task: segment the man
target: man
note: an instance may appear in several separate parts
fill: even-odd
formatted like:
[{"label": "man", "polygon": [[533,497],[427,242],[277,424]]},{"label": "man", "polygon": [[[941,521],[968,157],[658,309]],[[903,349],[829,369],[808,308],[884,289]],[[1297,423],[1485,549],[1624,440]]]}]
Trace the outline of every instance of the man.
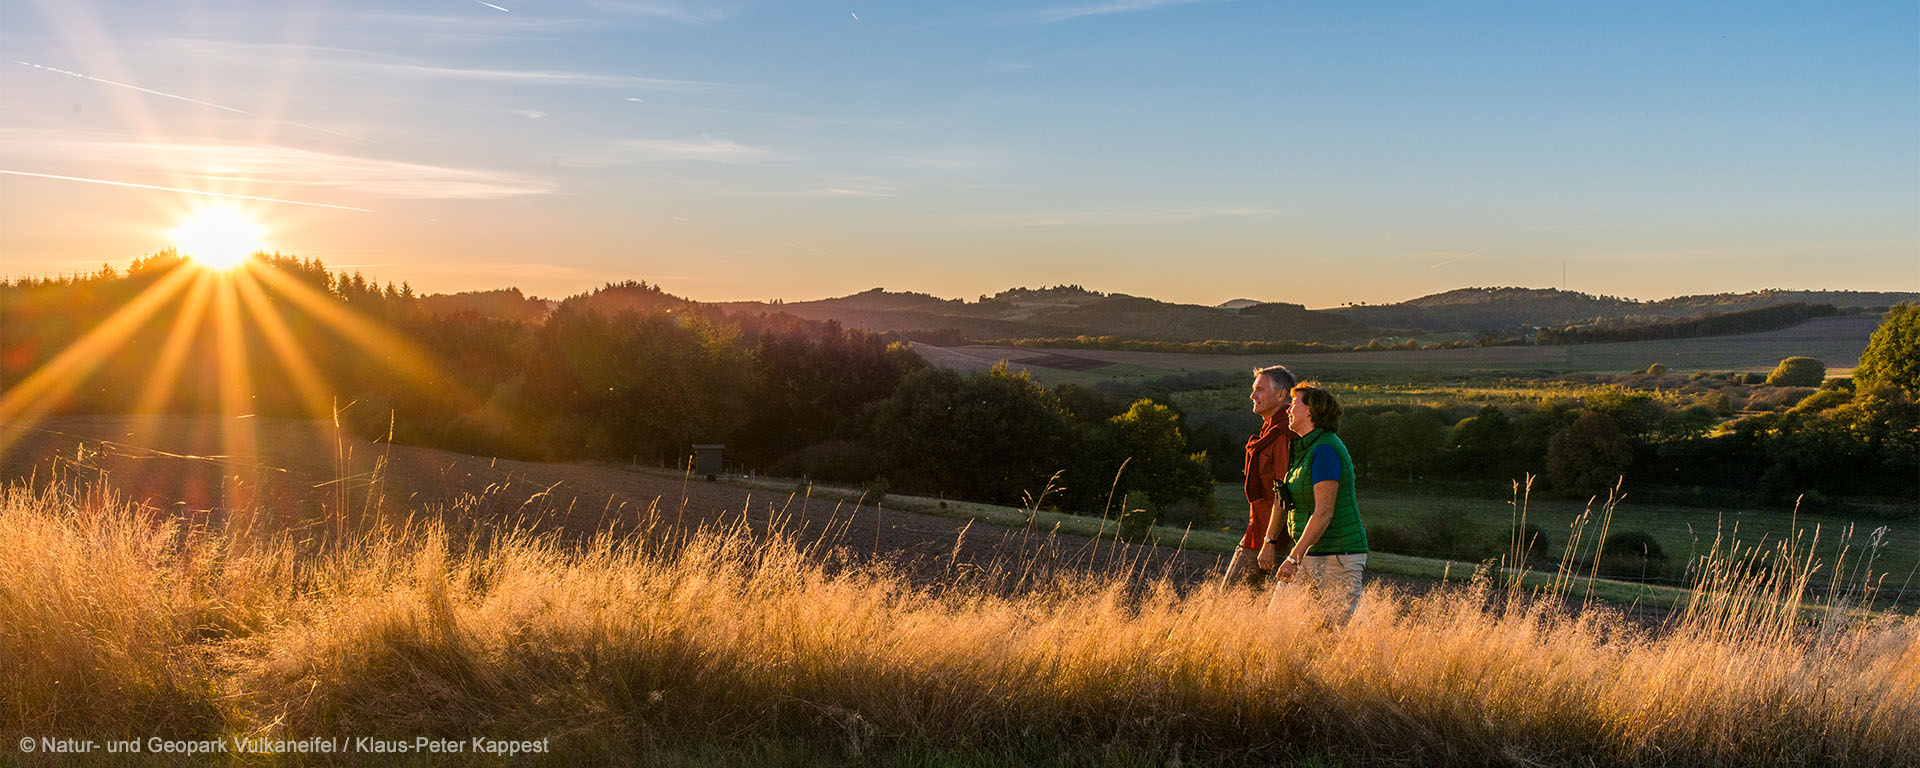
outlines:
[{"label": "man", "polygon": [[1250,395],[1254,412],[1264,419],[1262,427],[1246,444],[1243,489],[1249,505],[1249,520],[1244,537],[1230,559],[1223,582],[1227,586],[1239,585],[1257,586],[1264,576],[1255,563],[1264,544],[1274,543],[1284,551],[1292,545],[1281,526],[1278,543],[1269,538],[1269,522],[1276,510],[1275,482],[1285,476],[1289,463],[1290,441],[1298,436],[1288,430],[1286,415],[1295,378],[1285,367],[1277,365],[1257,370]]}]

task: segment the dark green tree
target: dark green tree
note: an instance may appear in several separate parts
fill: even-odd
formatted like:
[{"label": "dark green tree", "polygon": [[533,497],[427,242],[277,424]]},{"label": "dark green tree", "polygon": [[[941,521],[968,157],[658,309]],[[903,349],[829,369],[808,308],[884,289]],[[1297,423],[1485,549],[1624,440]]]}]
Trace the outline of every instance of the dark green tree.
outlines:
[{"label": "dark green tree", "polygon": [[[986,502],[1020,504],[1024,494],[1038,495],[1054,472],[1064,468],[1074,433],[1072,422],[1057,399],[1023,373],[1012,373],[1003,364],[990,371],[965,375],[946,369],[923,369],[905,378],[892,396],[878,405],[872,421],[873,439],[887,463],[893,488],[941,493]],[[1083,484],[1083,479],[1073,478],[1069,484]]]},{"label": "dark green tree", "polygon": [[1619,387],[1612,387],[1586,397],[1585,408],[1605,415],[1627,439],[1642,443],[1651,442],[1667,410],[1648,393]]},{"label": "dark green tree", "polygon": [[1920,398],[1920,305],[1902,303],[1892,308],[1871,338],[1854,372],[1854,377],[1861,386],[1884,382],[1899,387],[1911,398]]},{"label": "dark green tree", "polygon": [[[1212,492],[1212,483],[1204,453],[1188,453],[1186,440],[1179,428],[1179,417],[1171,408],[1148,399],[1141,399],[1134,402],[1125,413],[1113,417],[1108,423],[1117,447],[1130,460],[1118,484],[1121,490],[1144,490],[1153,503],[1163,508],[1176,502],[1205,500]],[[1080,478],[1084,482],[1098,478]]]},{"label": "dark green tree", "polygon": [[1553,437],[1547,450],[1547,477],[1556,490],[1569,495],[1606,494],[1628,468],[1633,455],[1625,438],[1606,415],[1589,410],[1581,412],[1574,422]]},{"label": "dark green tree", "polygon": [[1509,479],[1518,474],[1513,449],[1517,431],[1512,419],[1496,406],[1486,405],[1476,414],[1457,423],[1451,431],[1447,443],[1452,452],[1454,465],[1462,475],[1490,479]]},{"label": "dark green tree", "polygon": [[1378,417],[1368,450],[1372,460],[1371,467],[1377,472],[1396,477],[1404,475],[1409,483],[1417,476],[1433,468],[1439,460],[1447,435],[1446,426],[1431,409],[1386,412]]}]

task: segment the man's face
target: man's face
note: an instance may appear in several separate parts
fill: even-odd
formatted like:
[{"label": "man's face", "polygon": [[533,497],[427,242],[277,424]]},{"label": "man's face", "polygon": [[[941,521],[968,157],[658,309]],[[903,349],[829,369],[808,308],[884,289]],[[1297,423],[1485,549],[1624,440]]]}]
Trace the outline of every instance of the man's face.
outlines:
[{"label": "man's face", "polygon": [[1274,416],[1287,406],[1289,398],[1285,390],[1278,386],[1272,378],[1264,375],[1256,375],[1250,395],[1254,412],[1265,418]]}]

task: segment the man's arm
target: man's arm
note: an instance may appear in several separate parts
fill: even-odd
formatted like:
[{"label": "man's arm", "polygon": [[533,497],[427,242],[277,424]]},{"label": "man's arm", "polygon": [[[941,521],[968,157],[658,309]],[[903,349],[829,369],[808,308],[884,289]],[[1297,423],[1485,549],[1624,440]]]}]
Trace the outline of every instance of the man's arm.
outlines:
[{"label": "man's arm", "polygon": [[1264,542],[1259,551],[1258,564],[1262,569],[1271,570],[1275,567],[1276,553],[1278,548],[1277,541],[1283,541],[1285,526],[1284,515],[1285,511],[1280,503],[1280,498],[1276,495],[1264,537]]}]

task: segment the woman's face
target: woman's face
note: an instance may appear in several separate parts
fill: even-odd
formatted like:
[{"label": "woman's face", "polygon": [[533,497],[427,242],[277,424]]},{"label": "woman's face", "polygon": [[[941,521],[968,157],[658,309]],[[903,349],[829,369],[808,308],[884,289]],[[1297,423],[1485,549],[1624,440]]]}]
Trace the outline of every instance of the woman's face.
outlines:
[{"label": "woman's face", "polygon": [[1294,398],[1289,405],[1287,410],[1288,426],[1290,430],[1299,435],[1304,435],[1314,428],[1307,405],[1298,398]]}]

